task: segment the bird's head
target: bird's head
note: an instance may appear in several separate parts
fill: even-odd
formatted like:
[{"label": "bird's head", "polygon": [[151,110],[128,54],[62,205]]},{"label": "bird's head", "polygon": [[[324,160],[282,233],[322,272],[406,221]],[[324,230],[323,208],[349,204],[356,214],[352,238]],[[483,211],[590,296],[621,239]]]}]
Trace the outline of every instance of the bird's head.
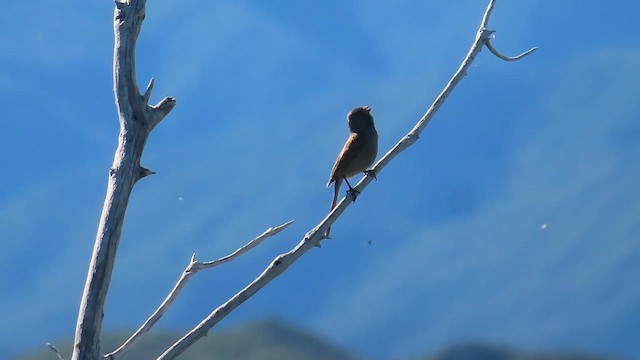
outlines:
[{"label": "bird's head", "polygon": [[375,128],[373,118],[371,114],[371,106],[363,106],[361,107],[357,107],[350,111],[347,117],[348,123],[349,128],[351,132],[358,132],[365,131],[368,129]]}]

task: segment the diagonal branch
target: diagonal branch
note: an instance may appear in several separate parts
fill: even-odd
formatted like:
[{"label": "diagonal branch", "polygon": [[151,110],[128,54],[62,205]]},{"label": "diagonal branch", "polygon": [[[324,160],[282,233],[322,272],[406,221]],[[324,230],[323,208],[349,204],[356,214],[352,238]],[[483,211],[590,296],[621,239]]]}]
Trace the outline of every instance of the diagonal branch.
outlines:
[{"label": "diagonal branch", "polygon": [[219,307],[198,325],[161,355],[158,359],[174,359],[192,345],[199,339],[207,334],[210,328],[211,328],[241,304],[255,294],[262,288],[272,280],[281,274],[300,257],[309,250],[322,239],[323,232],[319,232],[316,228],[311,234],[307,236],[292,250],[285,254],[277,256],[260,276],[259,276],[245,288],[236,294],[224,304]]},{"label": "diagonal branch", "polygon": [[61,354],[56,347],[52,344],[48,342],[46,344],[56,355],[59,360],[66,360]]},{"label": "diagonal branch", "polygon": [[[254,295],[271,281],[280,275],[304,254],[311,249],[319,245],[324,238],[325,230],[335,222],[352,202],[351,197],[347,196],[313,229],[305,235],[298,245],[288,252],[280,255],[273,260],[262,273],[247,286],[217,308],[200,323],[163,353],[157,360],[174,359],[198,340],[207,334],[209,330],[245,301]],[[420,134],[429,123],[448,97],[455,87],[467,73],[467,71],[488,40],[492,31],[487,30],[487,25],[496,0],[490,0],[474,42],[459,68],[427,111],[408,134],[404,137],[376,163],[373,169],[377,175],[394,158],[416,142]],[[372,175],[366,175],[354,188],[361,192],[372,180]]]},{"label": "diagonal branch", "polygon": [[[489,19],[495,4],[495,0],[490,0],[478,30],[475,40],[466,56],[458,69],[442,91],[435,100],[427,111],[418,121],[412,130],[408,133],[390,150],[372,167],[372,174],[378,174],[398,155],[416,142],[424,129],[430,122],[457,85],[467,74],[468,70],[477,56],[482,51],[483,45],[489,44],[490,38],[495,31],[487,29]],[[347,196],[341,200],[334,210],[330,213],[326,219],[318,225],[320,229],[324,229],[334,223],[346,209],[351,202],[351,197]],[[373,179],[373,175],[365,175],[354,187],[357,191],[362,192]],[[521,58],[538,49],[534,48],[519,56],[516,60]]]},{"label": "diagonal branch", "polygon": [[139,329],[116,350],[103,356],[112,360],[119,359],[127,353],[162,317],[177,298],[182,289],[186,286],[189,280],[200,270],[211,268],[231,261],[243,254],[256,247],[266,239],[279,233],[294,222],[291,220],[281,225],[267,229],[263,233],[232,253],[214,261],[202,262],[195,261],[195,253],[174,287],[154,313],[145,321]]}]

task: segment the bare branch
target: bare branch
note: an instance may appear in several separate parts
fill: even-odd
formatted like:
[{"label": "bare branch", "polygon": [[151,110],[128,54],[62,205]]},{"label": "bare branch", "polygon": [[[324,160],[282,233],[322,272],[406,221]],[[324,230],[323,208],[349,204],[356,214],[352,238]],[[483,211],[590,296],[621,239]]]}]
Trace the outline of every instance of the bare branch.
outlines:
[{"label": "bare branch", "polygon": [[158,359],[174,359],[192,345],[199,339],[207,334],[210,329],[241,304],[252,296],[272,280],[281,274],[293,263],[316,244],[320,242],[324,233],[315,229],[309,237],[305,237],[294,249],[285,254],[276,257],[260,276],[259,276],[245,288],[236,294],[224,304],[220,306],[198,325],[161,355]]},{"label": "bare branch", "polygon": [[154,172],[141,166],[140,161],[148,136],[155,125],[168,114],[175,104],[175,100],[169,101],[160,110],[149,106],[146,101],[150,95],[153,83],[149,84],[145,95],[141,95],[136,81],[135,56],[136,43],[145,15],[146,0],[117,0],[115,4],[114,19],[114,92],[120,125],[120,132],[112,166],[109,172],[108,184],[93,251],[81,302],[76,327],[72,360],[97,360],[100,356],[100,337],[104,307],[118,246],[121,236],[126,210],[131,193],[137,181]]},{"label": "bare branch", "polygon": [[148,104],[150,99],[151,94],[155,84],[155,79],[151,78],[149,83],[142,97],[142,103],[144,104],[147,116],[149,129],[151,130],[164,119],[165,116],[175,107],[176,103],[176,99],[172,97],[166,97],[159,102],[158,104],[151,106]]},{"label": "bare branch", "polygon": [[538,49],[538,47],[534,47],[518,55],[511,57],[502,54],[494,47],[489,39],[488,38],[485,44],[490,51],[496,56],[501,59],[507,61],[515,61],[520,59],[532,53]]},{"label": "bare branch", "polygon": [[61,354],[56,347],[52,344],[48,342],[45,344],[55,353],[59,360],[66,360]]},{"label": "bare branch", "polygon": [[195,260],[195,254],[193,254],[189,263],[174,287],[158,308],[142,325],[139,329],[116,350],[105,355],[104,357],[113,360],[119,359],[129,351],[160,319],[166,312],[192,277],[200,270],[214,267],[229,262],[252,249],[256,247],[266,239],[279,233],[294,222],[291,220],[281,225],[267,229],[263,233],[232,253],[217,260],[206,262],[199,262]]},{"label": "bare branch", "polygon": [[[317,247],[324,238],[325,230],[335,222],[352,202],[351,196],[345,196],[338,204],[317,226],[306,234],[297,246],[290,251],[275,258],[263,272],[246,287],[234,295],[225,303],[221,305],[210,314],[200,323],[163,353],[157,360],[174,359],[207,333],[214,326],[241,304],[255,294],[267,284],[280,275],[292,264],[313,247]],[[462,78],[466,75],[469,68],[488,40],[492,32],[486,28],[496,0],[490,0],[474,42],[459,68],[427,111],[408,134],[404,136],[401,140],[378,161],[373,168],[375,174],[379,174],[390,161],[418,140],[420,134],[428,124]],[[365,175],[354,188],[361,192],[373,179],[373,175]]]},{"label": "bare branch", "polygon": [[[495,31],[487,29],[489,19],[495,4],[495,0],[490,0],[477,33],[476,38],[469,51],[459,68],[427,111],[408,134],[404,137],[371,168],[378,175],[388,163],[407,148],[415,143],[424,129],[429,123],[457,85],[467,74],[469,68],[477,56],[482,50],[483,45],[488,44],[491,36]],[[361,192],[372,180],[372,176],[365,176],[354,188]],[[527,55],[537,49],[535,48],[520,56],[520,58]]]},{"label": "bare branch", "polygon": [[205,262],[198,264],[199,269],[206,269],[212,267],[218,266],[233,260],[241,255],[258,246],[261,242],[269,237],[273,236],[285,229],[294,222],[291,220],[283,224],[275,227],[272,227],[268,229],[260,235],[242,247],[238,249],[232,253],[226,256],[213,261]]},{"label": "bare branch", "polygon": [[149,128],[152,129],[175,107],[176,103],[176,99],[172,97],[166,97],[156,105],[147,107],[149,123]]}]

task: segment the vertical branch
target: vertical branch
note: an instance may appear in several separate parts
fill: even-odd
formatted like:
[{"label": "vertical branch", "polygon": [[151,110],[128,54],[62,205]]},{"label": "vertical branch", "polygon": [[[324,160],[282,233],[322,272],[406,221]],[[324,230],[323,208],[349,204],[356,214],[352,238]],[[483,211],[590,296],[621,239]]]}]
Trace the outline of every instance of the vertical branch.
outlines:
[{"label": "vertical branch", "polygon": [[151,81],[144,95],[140,94],[136,81],[135,66],[135,47],[145,14],[146,0],[116,0],[114,26],[115,39],[114,56],[114,90],[120,126],[117,149],[109,172],[107,190],[78,315],[72,360],[92,360],[100,358],[100,345],[99,340],[105,303],[128,202],[135,183],[141,178],[154,173],[139,164],[149,133],[171,110],[175,105],[175,98],[166,98],[155,106],[149,106],[147,102],[153,85]]}]

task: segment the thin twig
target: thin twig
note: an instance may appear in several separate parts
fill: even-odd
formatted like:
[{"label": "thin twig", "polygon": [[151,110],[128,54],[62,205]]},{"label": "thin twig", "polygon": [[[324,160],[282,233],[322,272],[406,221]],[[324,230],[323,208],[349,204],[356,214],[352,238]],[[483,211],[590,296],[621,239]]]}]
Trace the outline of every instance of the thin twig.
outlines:
[{"label": "thin twig", "polygon": [[243,254],[259,245],[262,241],[270,237],[275,235],[286,228],[293,223],[293,219],[283,224],[275,227],[272,227],[268,229],[260,235],[242,247],[238,249],[232,253],[226,256],[213,261],[198,263],[197,265],[200,270],[209,268],[224,264],[233,260]]},{"label": "thin twig", "polygon": [[277,234],[294,222],[291,220],[281,225],[267,229],[263,233],[232,253],[217,260],[205,262],[199,262],[195,260],[195,254],[193,254],[189,263],[174,287],[154,313],[144,322],[138,330],[117,349],[105,355],[103,357],[113,360],[121,358],[126,353],[149,331],[166,312],[170,306],[177,298],[182,289],[186,286],[190,279],[200,270],[201,270],[221,265],[234,259],[256,247],[266,239]]},{"label": "thin twig", "polygon": [[[157,360],[174,359],[207,333],[214,326],[242,303],[254,295],[267,284],[278,276],[309,250],[319,245],[324,238],[325,231],[346,209],[352,202],[351,197],[347,196],[328,214],[318,226],[307,233],[294,249],[275,258],[263,272],[247,286],[217,308],[200,323],[163,353]],[[405,136],[388,152],[376,163],[373,169],[377,175],[395,157],[414,143],[461,79],[466,75],[469,68],[486,43],[492,32],[486,29],[490,15],[496,0],[490,0],[474,42],[472,46],[460,67],[431,106],[410,132]],[[372,176],[367,175],[354,187],[361,192],[372,180]]]},{"label": "thin twig", "polygon": [[61,354],[56,347],[52,344],[48,342],[46,344],[57,356],[59,360],[66,360]]},{"label": "thin twig", "polygon": [[538,47],[534,47],[518,55],[511,57],[504,55],[501,53],[494,47],[489,39],[488,38],[485,44],[490,51],[496,56],[501,59],[507,61],[515,61],[520,59],[532,53],[538,49]]}]

